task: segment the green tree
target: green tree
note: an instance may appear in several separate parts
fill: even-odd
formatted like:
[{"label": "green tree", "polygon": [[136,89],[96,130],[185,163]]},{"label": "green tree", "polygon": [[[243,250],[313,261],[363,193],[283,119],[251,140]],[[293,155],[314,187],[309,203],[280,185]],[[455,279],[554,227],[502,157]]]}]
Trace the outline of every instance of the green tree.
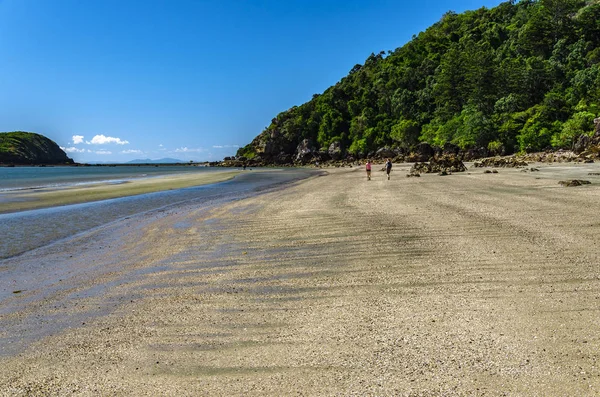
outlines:
[{"label": "green tree", "polygon": [[402,119],[392,126],[390,136],[394,141],[399,143],[403,146],[411,147],[417,144],[421,129],[419,125],[416,121],[412,120]]},{"label": "green tree", "polygon": [[555,133],[552,137],[551,142],[553,147],[558,148],[565,148],[570,149],[578,138],[580,136],[585,134],[590,136],[593,132],[593,121],[596,116],[595,114],[587,111],[576,113],[568,120],[563,124],[561,130]]}]

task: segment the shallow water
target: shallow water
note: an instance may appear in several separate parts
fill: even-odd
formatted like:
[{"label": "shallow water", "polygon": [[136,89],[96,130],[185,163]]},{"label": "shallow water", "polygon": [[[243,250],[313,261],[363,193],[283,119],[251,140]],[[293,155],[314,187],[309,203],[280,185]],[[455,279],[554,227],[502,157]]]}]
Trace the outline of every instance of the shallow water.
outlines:
[{"label": "shallow water", "polygon": [[63,187],[83,185],[98,183],[122,183],[130,180],[176,174],[206,173],[219,171],[223,168],[183,166],[178,165],[144,166],[126,166],[76,167],[68,166],[46,167],[0,167],[0,203],[2,199],[1,193],[10,191],[54,187]]},{"label": "shallow water", "polygon": [[204,202],[219,200],[230,200],[243,197],[274,186],[314,175],[315,171],[302,169],[287,169],[256,172],[249,171],[238,176],[232,180],[215,184],[107,200],[97,202],[4,214],[0,214],[0,259],[11,257],[111,222],[130,216],[152,210],[184,203],[192,203],[200,205]]}]

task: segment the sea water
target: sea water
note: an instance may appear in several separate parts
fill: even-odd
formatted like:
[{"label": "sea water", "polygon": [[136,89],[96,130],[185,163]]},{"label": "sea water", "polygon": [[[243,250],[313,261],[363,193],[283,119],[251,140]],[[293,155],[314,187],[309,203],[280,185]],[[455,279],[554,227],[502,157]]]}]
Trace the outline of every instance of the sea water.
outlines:
[{"label": "sea water", "polygon": [[79,167],[69,166],[23,167],[0,167],[0,193],[18,190],[54,187],[65,187],[99,183],[118,183],[137,179],[184,173],[213,172],[223,168],[174,165],[151,166],[147,165],[132,165],[130,166],[83,166]]},{"label": "sea water", "polygon": [[[106,200],[96,202],[25,211],[0,215],[0,259],[8,258],[69,237],[123,218],[161,208],[190,203],[201,205],[216,200],[225,201],[246,197],[262,190],[314,175],[315,171],[303,169],[282,169],[256,172],[250,170],[242,172],[232,180],[224,182],[201,186]],[[14,167],[0,170],[4,178],[0,188],[7,189],[22,189],[70,184],[80,184],[124,180],[162,175],[166,173],[189,172],[210,172],[216,169],[197,167],[138,167],[112,167],[84,168],[82,172],[78,167],[33,168],[41,172],[33,172],[29,169]],[[11,170],[15,170],[11,182],[6,182]],[[0,190],[0,207],[2,198]],[[30,178],[26,175],[31,172]]]}]

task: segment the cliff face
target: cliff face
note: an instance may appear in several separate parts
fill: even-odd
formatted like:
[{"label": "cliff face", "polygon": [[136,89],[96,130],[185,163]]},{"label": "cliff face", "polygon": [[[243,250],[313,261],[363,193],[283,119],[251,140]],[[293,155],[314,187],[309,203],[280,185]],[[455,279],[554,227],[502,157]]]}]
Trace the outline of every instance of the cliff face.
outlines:
[{"label": "cliff face", "polygon": [[65,152],[53,141],[39,134],[19,131],[11,132],[0,133],[0,164],[30,165],[49,164],[73,164],[73,160],[67,156]]}]

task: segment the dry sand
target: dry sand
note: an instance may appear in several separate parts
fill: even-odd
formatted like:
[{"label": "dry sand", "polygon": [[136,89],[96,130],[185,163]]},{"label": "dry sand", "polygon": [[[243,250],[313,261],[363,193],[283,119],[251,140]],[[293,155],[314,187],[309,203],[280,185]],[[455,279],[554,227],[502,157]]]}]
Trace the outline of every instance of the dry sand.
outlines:
[{"label": "dry sand", "polygon": [[221,182],[234,178],[240,171],[223,170],[207,173],[197,173],[177,174],[131,180],[120,184],[102,183],[79,186],[72,186],[64,188],[47,188],[5,192],[2,196],[2,200],[0,208],[0,213],[14,212],[55,206],[89,202],[130,196],[154,192],[177,189]]},{"label": "dry sand", "polygon": [[[538,166],[540,172],[500,169],[498,174],[486,174],[480,169],[444,177],[405,178],[409,166],[397,165],[389,182],[380,171],[368,182],[362,169],[339,169],[285,188],[222,206],[171,210],[121,223],[69,242],[68,249],[53,247],[4,262],[9,267],[29,261],[70,263],[96,270],[76,273],[62,289],[57,281],[48,292],[26,291],[15,295],[0,320],[4,334],[27,338],[35,329],[53,333],[15,354],[0,358],[0,395],[235,396],[331,395],[424,396],[600,396],[600,265],[599,221],[600,177],[587,174],[600,171],[600,165]],[[593,184],[574,188],[559,187],[559,179],[589,179]],[[52,328],[57,320],[64,326]]]}]

